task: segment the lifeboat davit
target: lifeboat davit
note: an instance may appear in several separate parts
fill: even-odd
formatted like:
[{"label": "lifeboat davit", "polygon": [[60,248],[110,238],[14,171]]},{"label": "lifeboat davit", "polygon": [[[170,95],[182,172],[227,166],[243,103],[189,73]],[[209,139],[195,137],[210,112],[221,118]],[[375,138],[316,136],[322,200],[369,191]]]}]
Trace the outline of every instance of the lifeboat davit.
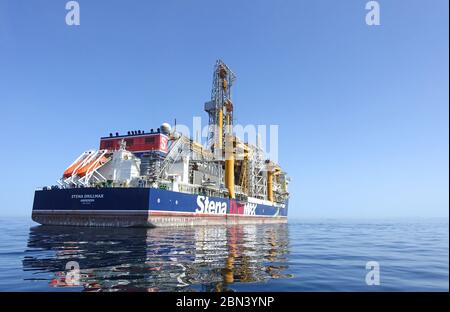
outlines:
[{"label": "lifeboat davit", "polygon": [[87,163],[77,170],[76,169],[76,173],[80,178],[84,176],[85,176],[88,171],[93,171],[103,166],[108,160],[108,158],[107,157],[103,155],[99,155],[92,160]]},{"label": "lifeboat davit", "polygon": [[90,153],[85,153],[83,156],[68,168],[64,171],[63,177],[66,178],[68,178],[73,175],[74,171],[85,161],[87,157],[91,155]]}]

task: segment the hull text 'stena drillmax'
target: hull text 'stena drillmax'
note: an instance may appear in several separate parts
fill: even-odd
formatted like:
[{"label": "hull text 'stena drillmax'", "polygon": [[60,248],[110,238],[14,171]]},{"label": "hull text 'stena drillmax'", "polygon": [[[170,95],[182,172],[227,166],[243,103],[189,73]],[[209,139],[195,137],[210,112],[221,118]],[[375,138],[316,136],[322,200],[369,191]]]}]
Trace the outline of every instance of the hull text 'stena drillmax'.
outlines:
[{"label": "hull text 'stena drillmax'", "polygon": [[205,146],[174,130],[165,122],[156,131],[130,131],[125,135],[113,134],[100,138],[100,149],[85,151],[65,170],[57,186],[45,187],[35,192],[32,216],[33,220],[41,224],[91,226],[119,226],[123,227],[140,226],[178,226],[204,224],[250,223],[278,223],[287,221],[288,203],[287,176],[277,164],[265,158],[260,143],[252,144],[242,142],[233,132],[233,105],[230,91],[236,76],[220,59],[215,65],[211,101],[205,103],[205,110],[209,116],[208,138]]}]

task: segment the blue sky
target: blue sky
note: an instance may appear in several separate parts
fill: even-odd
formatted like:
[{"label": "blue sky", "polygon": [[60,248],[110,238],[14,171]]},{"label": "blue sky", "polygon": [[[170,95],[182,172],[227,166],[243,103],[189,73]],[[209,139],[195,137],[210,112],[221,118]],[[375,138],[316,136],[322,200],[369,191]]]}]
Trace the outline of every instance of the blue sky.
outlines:
[{"label": "blue sky", "polygon": [[449,127],[448,0],[381,0],[381,26],[369,27],[365,24],[365,1],[298,0],[220,1],[205,0],[125,1],[80,0],[81,26],[71,28],[65,24],[65,1],[0,0],[0,129],[4,136],[1,145],[2,181],[0,185],[1,215],[30,215],[35,187],[54,183],[69,163],[84,150],[98,147],[98,138],[111,132],[155,128],[163,122],[175,119],[189,125],[193,115],[205,117],[202,104],[209,99],[213,65],[217,58],[223,59],[238,75],[234,91],[235,116],[241,124],[280,124],[279,161],[292,178],[290,215],[294,217],[362,218],[411,217],[448,217],[449,201]]}]

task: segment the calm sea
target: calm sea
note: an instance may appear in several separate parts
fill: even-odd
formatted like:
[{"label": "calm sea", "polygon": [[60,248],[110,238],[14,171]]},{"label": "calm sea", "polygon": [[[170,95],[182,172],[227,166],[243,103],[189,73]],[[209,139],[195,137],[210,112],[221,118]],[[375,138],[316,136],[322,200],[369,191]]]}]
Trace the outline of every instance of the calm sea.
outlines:
[{"label": "calm sea", "polygon": [[[3,218],[0,222],[0,291],[7,291],[449,291],[449,220],[395,221],[302,221],[290,220],[289,224],[279,225],[250,225],[144,229],[88,228],[39,226],[26,218]],[[379,265],[380,285],[366,285],[366,275],[371,271],[365,267],[368,261],[376,261]]]}]

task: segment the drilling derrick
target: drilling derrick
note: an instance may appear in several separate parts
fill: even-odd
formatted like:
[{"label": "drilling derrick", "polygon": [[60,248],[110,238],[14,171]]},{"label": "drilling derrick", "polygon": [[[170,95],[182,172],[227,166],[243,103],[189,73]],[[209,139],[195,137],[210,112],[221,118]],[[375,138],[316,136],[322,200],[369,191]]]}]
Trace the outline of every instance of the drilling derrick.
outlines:
[{"label": "drilling derrick", "polygon": [[216,63],[213,76],[213,83],[211,95],[211,101],[205,104],[205,110],[209,116],[209,122],[207,148],[211,150],[214,154],[214,158],[220,161],[225,158],[225,185],[228,190],[228,196],[235,199],[234,184],[234,139],[232,126],[233,124],[233,105],[231,99],[231,87],[236,78],[235,74],[219,59]]},{"label": "drilling derrick", "polygon": [[209,118],[209,123],[207,144],[207,148],[214,152],[216,159],[223,159],[223,152],[225,136],[227,132],[232,133],[233,113],[233,106],[231,98],[231,88],[236,78],[235,74],[219,59],[214,67],[213,82],[211,96],[211,100],[205,104],[205,110],[208,114]]}]

